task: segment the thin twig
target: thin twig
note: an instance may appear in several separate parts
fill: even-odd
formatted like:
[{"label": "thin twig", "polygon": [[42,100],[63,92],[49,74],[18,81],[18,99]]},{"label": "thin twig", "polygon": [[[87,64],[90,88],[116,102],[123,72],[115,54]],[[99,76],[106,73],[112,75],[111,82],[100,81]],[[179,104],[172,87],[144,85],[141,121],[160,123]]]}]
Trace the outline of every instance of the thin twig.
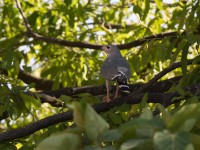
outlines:
[{"label": "thin twig", "polygon": [[[156,75],[150,80],[140,88],[133,93],[139,93],[143,92],[148,88],[151,86],[152,86],[160,79],[168,73],[172,71],[177,68],[181,67],[181,62],[178,62],[174,63],[160,72]],[[194,59],[190,59],[192,60],[187,60],[187,65],[191,65]]]},{"label": "thin twig", "polygon": [[27,19],[25,16],[24,11],[23,13],[21,5],[19,1],[20,0],[14,0],[16,1],[16,5],[24,21],[25,25],[26,28],[28,32],[32,32],[31,28]]}]

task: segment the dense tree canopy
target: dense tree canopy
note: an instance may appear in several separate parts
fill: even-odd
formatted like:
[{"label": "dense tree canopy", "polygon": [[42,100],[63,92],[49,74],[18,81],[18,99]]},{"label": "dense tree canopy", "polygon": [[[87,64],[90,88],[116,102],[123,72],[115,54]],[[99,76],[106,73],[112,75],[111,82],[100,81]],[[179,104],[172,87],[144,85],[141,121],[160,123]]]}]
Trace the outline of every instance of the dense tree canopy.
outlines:
[{"label": "dense tree canopy", "polygon": [[[97,0],[93,1],[88,0],[5,0],[0,2],[0,107],[0,149],[18,149],[22,150],[35,149],[41,150],[46,149],[52,150],[101,149],[116,150],[114,149],[127,150],[133,149],[180,150],[186,149],[188,150],[199,149],[200,145],[200,108],[200,94],[200,66],[199,48],[200,40],[200,0],[177,1],[147,0],[141,1],[131,0]],[[106,91],[103,78],[100,74],[100,69],[106,57],[99,47],[108,44],[117,45],[128,62],[131,69],[131,77],[129,83],[132,94],[124,95],[119,98],[107,103],[102,101]],[[111,93],[114,94],[115,88],[114,83],[111,87]]]}]

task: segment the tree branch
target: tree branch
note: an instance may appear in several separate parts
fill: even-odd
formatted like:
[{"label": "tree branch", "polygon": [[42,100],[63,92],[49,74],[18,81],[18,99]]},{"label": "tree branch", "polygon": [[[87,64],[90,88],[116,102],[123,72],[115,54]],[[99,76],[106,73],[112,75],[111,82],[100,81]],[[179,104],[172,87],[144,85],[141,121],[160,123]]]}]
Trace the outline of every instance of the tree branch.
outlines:
[{"label": "tree branch", "polygon": [[30,74],[20,69],[19,71],[18,78],[20,79],[27,84],[35,83],[35,89],[38,90],[49,90],[51,89],[53,85],[53,81],[46,79],[38,77],[33,76]]},{"label": "tree branch", "polygon": [[[82,86],[84,87],[80,87],[70,88],[71,87],[60,89],[61,90],[50,91],[43,91],[42,93],[53,96],[58,97],[60,97],[60,95],[66,95],[71,96],[82,93],[89,93],[95,96],[96,95],[104,94],[106,92],[105,90],[105,86]],[[144,92],[148,92],[153,89],[160,89],[155,87],[157,86],[157,85],[153,88],[152,87],[155,83],[165,75],[168,73],[181,66],[181,62],[177,62],[166,68],[162,71],[160,72],[156,75],[149,81],[145,84],[136,84],[130,85],[131,91],[139,93]],[[50,87],[50,90],[53,83],[54,82],[52,82],[48,80],[38,79],[31,76],[30,76],[22,71],[20,71],[22,75],[18,77],[21,79],[26,83],[28,84],[34,82],[36,83],[38,89],[45,89],[49,90]],[[193,59],[187,60],[187,65],[192,65],[192,63],[195,58]],[[113,86],[111,86],[111,92],[115,90]],[[171,86],[172,85],[169,83],[167,83],[171,85],[168,86]],[[161,86],[164,87],[165,87],[165,85]],[[199,64],[199,62],[196,63]],[[179,76],[178,78],[180,79]]]},{"label": "tree branch", "polygon": [[153,35],[139,39],[128,43],[116,45],[121,50],[126,49],[130,49],[130,48],[139,46],[152,40],[161,40],[167,37],[179,37],[177,36],[181,34],[178,32],[168,32],[166,33],[162,33],[154,35]]},{"label": "tree branch", "polygon": [[0,117],[0,121],[9,117],[8,112],[6,111],[4,111]]},{"label": "tree branch", "polygon": [[[74,42],[61,39],[55,38],[46,37],[34,32],[33,32],[25,15],[22,10],[21,6],[19,2],[19,0],[15,0],[17,5],[17,7],[24,21],[26,28],[27,32],[27,36],[34,38],[35,40],[39,40],[43,41],[47,43],[56,44],[64,46],[73,47],[86,48],[95,49],[99,50],[103,45],[89,43],[87,42]],[[133,47],[139,46],[143,44],[152,40],[160,40],[166,37],[176,37],[181,34],[178,32],[171,32],[167,33],[163,33],[146,37],[141,39],[136,40],[128,43],[116,45],[122,50],[125,49],[129,49]],[[181,33],[184,34],[185,34],[185,32]]]},{"label": "tree branch", "polygon": [[[139,93],[143,92],[147,90],[147,88],[151,88],[151,86],[152,86],[160,79],[165,75],[175,69],[181,67],[181,62],[176,62],[178,63],[174,63],[170,66],[166,68],[160,72],[156,75],[150,80],[140,88],[139,89],[135,91],[135,93]],[[190,59],[192,60],[187,60],[187,65],[191,65],[192,64],[194,59]],[[198,63],[199,65],[199,62]]]},{"label": "tree branch", "polygon": [[32,32],[31,28],[27,19],[25,16],[25,13],[24,15],[23,11],[21,7],[21,5],[19,1],[20,0],[16,0],[16,5],[24,21],[25,25],[26,28],[28,32]]},{"label": "tree branch", "polygon": [[[31,74],[26,72],[21,69],[19,69],[18,78],[19,79],[23,81],[24,83],[28,84],[35,83],[35,87],[33,87],[37,90],[51,90],[53,85],[53,81],[46,79],[38,77],[36,77],[32,75]],[[3,75],[8,76],[8,74],[7,70],[0,68],[0,73],[5,74]],[[60,83],[60,88],[62,88],[61,84]]]},{"label": "tree branch", "polygon": [[[94,96],[99,95],[105,94],[106,93],[106,89],[105,86],[101,85],[103,86],[87,86],[71,88],[66,88],[58,90],[51,91],[35,92],[28,92],[24,93],[35,97],[40,99],[41,103],[47,103],[54,107],[63,107],[65,104],[61,101],[59,101],[55,98],[59,98],[62,95],[72,96],[73,97],[78,94],[83,93],[89,93]],[[162,93],[167,91],[180,80],[182,76],[178,76],[173,78],[161,81],[158,82],[153,85],[152,88],[148,88],[144,93],[146,92],[151,93]],[[129,86],[131,90],[132,91],[136,91],[136,89],[139,89],[144,84],[130,84]],[[6,111],[2,113],[2,114],[0,117],[0,121],[9,117],[8,112]],[[111,92],[114,92],[115,90],[115,86],[112,86],[111,88]]]},{"label": "tree branch", "polygon": [[[105,92],[105,87],[104,85],[94,86],[88,86],[78,87],[72,88],[72,87],[62,88],[61,83],[60,86],[61,89],[52,91],[51,88],[52,90],[53,81],[46,79],[38,77],[32,76],[31,74],[24,71],[20,69],[19,71],[18,78],[22,80],[24,83],[28,84],[35,83],[35,89],[38,90],[43,90],[42,94],[43,93],[52,96],[59,97],[64,94],[70,96],[82,93],[89,93],[95,96],[96,95],[104,94],[106,91]],[[174,78],[162,81],[163,82],[159,84],[163,84],[162,88],[163,86],[164,90],[166,86],[171,86],[171,84],[174,84],[170,82],[176,82],[182,77],[176,77]],[[129,84],[131,91],[135,91],[140,88],[143,84]],[[6,70],[4,69],[0,69],[0,72],[5,75],[7,76],[8,75]],[[157,90],[157,92],[160,91],[162,92],[163,90],[156,85],[156,86],[153,88]],[[111,92],[115,90],[115,86],[111,86]],[[150,88],[147,92],[151,91],[151,89]],[[156,92],[156,91],[152,89],[153,91],[151,92]]]},{"label": "tree branch", "polygon": [[[59,101],[55,98],[59,98],[61,95],[65,95],[73,97],[77,97],[78,94],[85,93],[89,93],[94,96],[106,94],[106,90],[105,86],[82,86],[84,87],[66,88],[58,90],[51,91],[35,92],[27,92],[24,94],[28,94],[38,98],[39,96],[41,103],[49,103],[51,106],[56,107],[63,107],[65,102]],[[144,91],[144,93],[148,92],[149,93],[162,93],[167,91],[181,79],[181,76],[177,77],[155,83],[152,87]],[[133,91],[144,85],[142,84],[133,84],[129,86],[132,92]],[[111,92],[113,92],[116,90],[114,85],[111,88]],[[163,88],[160,88],[161,87]]]},{"label": "tree branch", "polygon": [[[49,91],[36,92],[36,93],[41,94],[41,93],[58,98],[62,95],[73,96],[83,93],[89,93],[94,96],[101,95],[106,93],[106,90],[105,85],[100,85],[96,86],[90,85],[92,86],[73,87],[75,88],[71,87],[70,87],[57,90]],[[149,88],[143,92],[157,93],[160,93],[168,91],[171,87],[172,85],[176,84],[180,80],[182,76],[178,76],[173,78],[161,81],[158,82],[154,84],[152,88]],[[141,87],[145,85],[143,84],[129,84],[130,90],[131,92],[135,91]],[[110,91],[111,93],[115,91],[115,86],[111,86]]]},{"label": "tree branch", "polygon": [[35,98],[39,98],[42,104],[43,103],[47,103],[54,107],[63,107],[64,106],[64,102],[60,101],[59,101],[53,96],[48,95],[43,93],[38,93],[26,92],[25,94],[31,95],[35,97]]},{"label": "tree branch", "polygon": [[[67,112],[56,114],[38,121],[30,124],[24,127],[13,130],[8,131],[1,133],[0,134],[0,142],[4,142],[27,136],[41,129],[43,129],[55,124],[65,121],[73,120],[72,119],[72,111],[67,111]],[[115,106],[119,106],[125,103],[132,104],[136,104],[140,103],[144,95],[144,93],[140,93],[136,94],[133,93],[125,97],[111,101],[112,102],[106,103],[104,102],[99,104],[95,104],[92,106],[97,113],[103,112],[107,111]],[[172,92],[170,93],[149,93],[148,96],[148,103],[160,103],[162,104],[167,103],[169,107],[169,105],[182,100],[184,99],[182,97],[181,99],[174,101],[171,100],[175,97],[181,96],[180,95],[180,94],[176,92]],[[196,84],[189,87],[184,88],[184,90],[191,92],[193,94],[199,93],[200,89],[200,84]]]},{"label": "tree branch", "polygon": [[26,136],[27,136],[34,133],[35,132],[41,129],[43,129],[55,124],[60,123],[58,122],[63,122],[65,120],[71,120],[72,118],[72,113],[73,112],[70,111],[66,112],[54,115],[51,116],[38,121],[30,124],[24,127],[13,130],[10,130],[6,132],[0,133],[0,142],[4,142],[7,141],[12,140]]}]

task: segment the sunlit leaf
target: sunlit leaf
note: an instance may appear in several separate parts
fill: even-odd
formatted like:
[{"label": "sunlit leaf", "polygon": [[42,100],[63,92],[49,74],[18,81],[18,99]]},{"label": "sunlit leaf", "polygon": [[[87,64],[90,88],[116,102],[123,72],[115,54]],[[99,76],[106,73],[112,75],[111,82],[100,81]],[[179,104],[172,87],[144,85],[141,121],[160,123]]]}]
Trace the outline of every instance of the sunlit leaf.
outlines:
[{"label": "sunlit leaf", "polygon": [[163,4],[162,0],[155,0],[155,2],[158,8],[161,10],[163,9],[163,7],[162,2]]}]

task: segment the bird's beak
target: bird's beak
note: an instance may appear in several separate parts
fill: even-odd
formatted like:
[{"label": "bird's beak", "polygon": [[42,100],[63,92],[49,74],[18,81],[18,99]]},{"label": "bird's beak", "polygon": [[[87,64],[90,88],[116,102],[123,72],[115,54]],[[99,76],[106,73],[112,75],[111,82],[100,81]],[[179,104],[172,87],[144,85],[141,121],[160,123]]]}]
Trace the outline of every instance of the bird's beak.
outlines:
[{"label": "bird's beak", "polygon": [[103,45],[100,49],[100,50],[104,50],[103,47]]}]

